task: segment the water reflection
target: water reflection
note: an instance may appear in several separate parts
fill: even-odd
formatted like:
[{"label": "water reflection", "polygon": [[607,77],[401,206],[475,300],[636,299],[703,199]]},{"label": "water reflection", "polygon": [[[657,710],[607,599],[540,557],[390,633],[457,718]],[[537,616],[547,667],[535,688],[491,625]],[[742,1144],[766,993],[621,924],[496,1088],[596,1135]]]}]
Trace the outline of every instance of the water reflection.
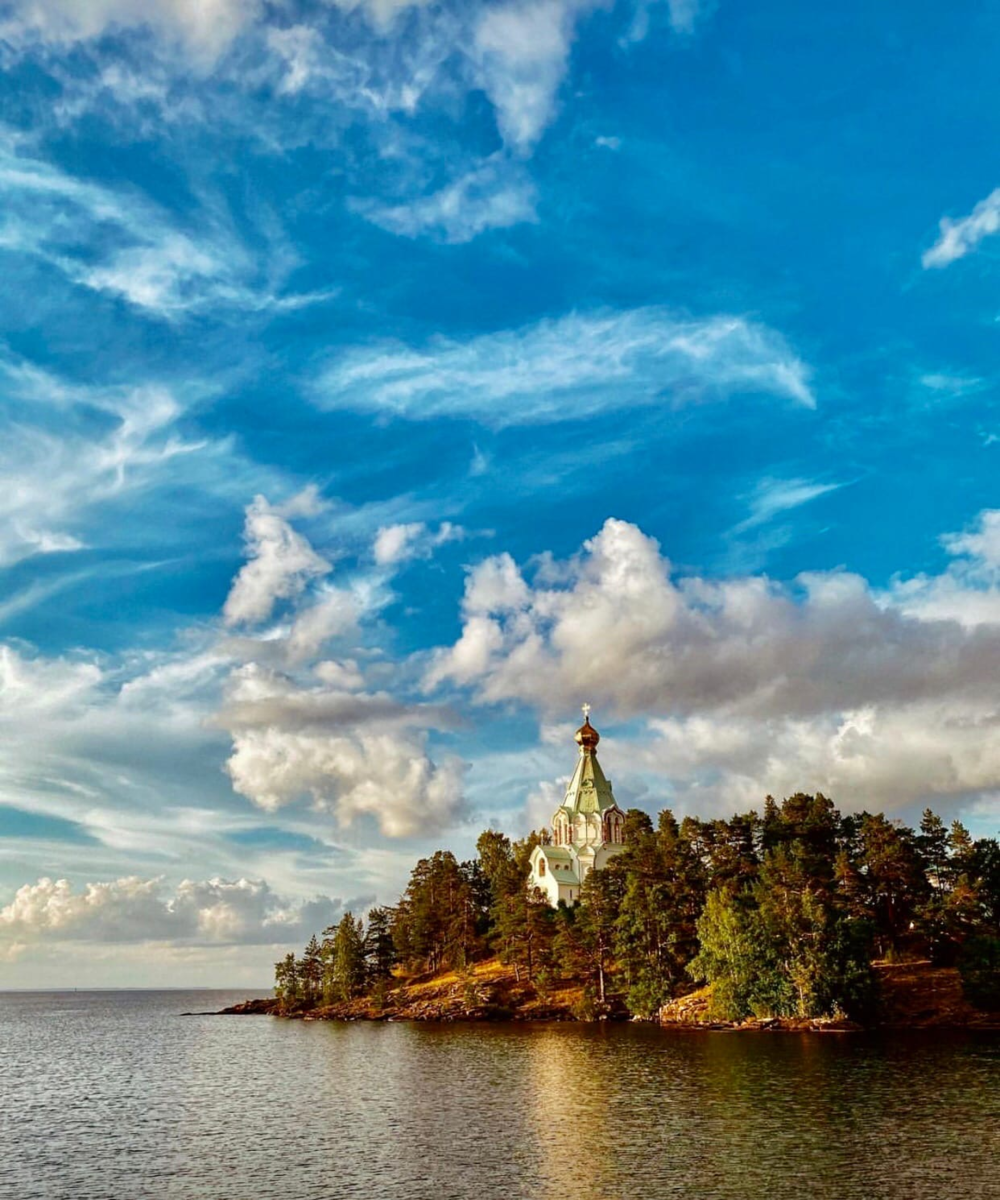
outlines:
[{"label": "water reflection", "polygon": [[1000,1037],[857,1038],[688,1034],[634,1026],[343,1025],[175,1016],[182,1007],[213,1007],[203,996],[80,994],[72,998],[0,996],[0,1053],[3,1103],[0,1115],[0,1196],[5,1200],[122,1200],[388,1198],[398,1200],[516,1200],[556,1195],[588,1200],[636,1200],[677,1195],[696,1200],[863,1198],[867,1200],[1000,1199]]}]

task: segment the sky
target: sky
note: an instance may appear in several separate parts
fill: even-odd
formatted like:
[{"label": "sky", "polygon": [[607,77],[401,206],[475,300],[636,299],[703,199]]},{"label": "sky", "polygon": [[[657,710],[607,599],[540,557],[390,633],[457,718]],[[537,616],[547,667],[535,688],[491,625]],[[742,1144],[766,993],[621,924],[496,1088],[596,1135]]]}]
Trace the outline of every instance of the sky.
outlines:
[{"label": "sky", "polygon": [[988,837],[1000,827],[1000,165],[1000,15],[992,5],[736,3],[717,0],[0,0],[0,987],[206,985],[268,987],[274,960],[344,914],[395,900],[417,858],[441,846],[467,858],[486,826],[519,836],[547,822],[573,765],[580,704],[589,702],[620,805],[720,817],[802,789],[913,823],[926,805]]}]

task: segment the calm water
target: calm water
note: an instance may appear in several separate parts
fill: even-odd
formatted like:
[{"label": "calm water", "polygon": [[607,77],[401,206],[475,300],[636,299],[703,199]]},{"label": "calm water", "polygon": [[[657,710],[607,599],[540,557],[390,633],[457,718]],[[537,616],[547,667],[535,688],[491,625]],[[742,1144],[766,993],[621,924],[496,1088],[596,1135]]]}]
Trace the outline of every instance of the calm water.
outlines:
[{"label": "calm water", "polygon": [[254,1018],[180,1017],[183,1010],[214,1008],[239,997],[226,993],[141,993],[0,994],[0,1194],[3,1200],[210,1197],[220,1200],[300,1200],[357,1197],[394,1200],[514,1200],[523,1196],[623,1200],[660,1197],[711,1198],[1000,1198],[1000,1036],[876,1038],[672,1033],[638,1026],[339,1025]]}]

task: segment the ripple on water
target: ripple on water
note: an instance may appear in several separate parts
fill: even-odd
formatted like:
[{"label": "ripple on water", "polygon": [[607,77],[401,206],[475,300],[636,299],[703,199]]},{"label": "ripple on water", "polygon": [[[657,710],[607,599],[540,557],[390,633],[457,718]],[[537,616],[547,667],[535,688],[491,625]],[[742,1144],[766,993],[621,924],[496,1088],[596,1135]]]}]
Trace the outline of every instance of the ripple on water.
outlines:
[{"label": "ripple on water", "polygon": [[1000,1038],[995,1035],[827,1036],[698,1034],[636,1026],[331,1024],[253,1018],[179,1017],[184,1009],[220,1007],[236,998],[229,993],[127,992],[0,995],[0,1140],[0,1196],[5,1200],[198,1200],[302,1200],[357,1197],[402,1200],[510,1200],[558,1195],[583,1200],[636,1200],[680,1195],[692,1200],[794,1200],[1000,1198]]}]

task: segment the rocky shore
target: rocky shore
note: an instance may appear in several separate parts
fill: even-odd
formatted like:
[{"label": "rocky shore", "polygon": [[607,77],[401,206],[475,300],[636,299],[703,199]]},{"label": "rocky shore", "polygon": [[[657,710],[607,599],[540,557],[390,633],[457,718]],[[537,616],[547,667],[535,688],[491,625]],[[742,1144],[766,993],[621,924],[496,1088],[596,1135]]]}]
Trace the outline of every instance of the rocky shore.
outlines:
[{"label": "rocky shore", "polygon": [[[471,1020],[557,1021],[589,1019],[628,1019],[622,1004],[608,1004],[595,1013],[587,1010],[580,986],[566,985],[540,991],[495,959],[480,963],[467,972],[406,981],[391,988],[378,1003],[371,995],[344,1003],[289,1009],[275,998],[251,999],[221,1011],[226,1015],[270,1015],[305,1020],[442,1021]],[[1000,1030],[1000,1013],[984,1013],[973,1008],[964,998],[958,973],[954,969],[933,967],[928,961],[898,964],[876,963],[883,1005],[878,1027],[890,1029],[950,1029],[967,1028]],[[710,989],[704,987],[669,1002],[657,1014],[660,1024],[674,1029],[845,1033],[861,1030],[861,1026],[845,1019],[815,1018],[754,1018],[738,1023],[718,1021],[711,1016]]]}]

